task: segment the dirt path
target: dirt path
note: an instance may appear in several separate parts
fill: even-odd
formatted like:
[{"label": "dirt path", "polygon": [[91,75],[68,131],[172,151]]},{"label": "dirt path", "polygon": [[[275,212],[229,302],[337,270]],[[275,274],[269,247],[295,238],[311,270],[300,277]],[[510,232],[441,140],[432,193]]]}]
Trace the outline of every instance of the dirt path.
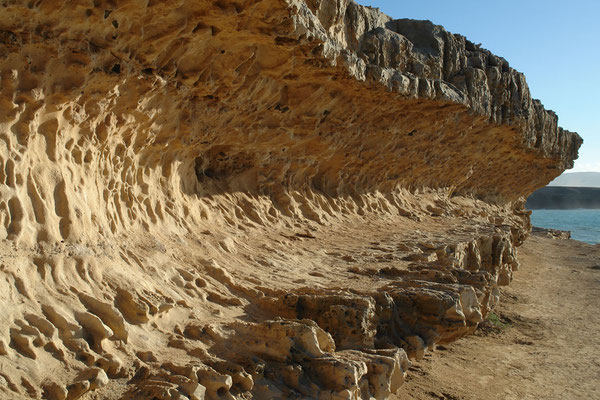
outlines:
[{"label": "dirt path", "polygon": [[503,289],[502,302],[495,311],[497,319],[493,317],[473,335],[448,346],[442,346],[412,366],[408,382],[398,394],[398,399],[459,399],[463,400],[510,399],[600,399],[600,245],[592,246],[572,240],[551,239],[535,234],[520,249],[521,268],[510,287]]}]

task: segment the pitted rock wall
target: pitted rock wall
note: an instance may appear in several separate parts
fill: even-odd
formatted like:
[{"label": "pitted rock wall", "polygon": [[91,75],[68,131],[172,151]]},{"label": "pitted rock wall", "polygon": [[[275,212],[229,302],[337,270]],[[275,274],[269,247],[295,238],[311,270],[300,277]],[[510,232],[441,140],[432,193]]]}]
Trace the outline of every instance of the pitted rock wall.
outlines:
[{"label": "pitted rock wall", "polygon": [[507,61],[427,21],[393,20],[378,11],[346,0],[187,1],[74,1],[69,3],[9,1],[0,4],[0,348],[0,395],[9,398],[77,399],[91,392],[105,399],[170,398],[387,398],[399,389],[412,358],[473,331],[498,300],[498,286],[508,284],[518,266],[517,250],[531,227],[521,199],[571,167],[582,138],[557,126],[557,116],[531,97],[523,75],[510,68]]}]

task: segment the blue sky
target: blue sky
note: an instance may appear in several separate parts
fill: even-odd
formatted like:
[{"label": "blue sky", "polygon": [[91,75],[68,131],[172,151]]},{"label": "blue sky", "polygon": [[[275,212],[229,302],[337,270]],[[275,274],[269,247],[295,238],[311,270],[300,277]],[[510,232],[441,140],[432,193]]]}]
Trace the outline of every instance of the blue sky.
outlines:
[{"label": "blue sky", "polygon": [[566,129],[577,132],[585,139],[574,169],[567,172],[600,171],[600,0],[573,0],[569,1],[543,0],[507,0],[491,2],[477,0],[432,0],[422,1],[376,0],[357,0],[359,4],[377,7],[394,18],[428,19],[454,33],[462,34],[475,43],[481,43],[483,47],[508,60],[511,66],[525,74],[533,97],[540,99],[547,109],[555,110],[559,117],[559,124]]}]

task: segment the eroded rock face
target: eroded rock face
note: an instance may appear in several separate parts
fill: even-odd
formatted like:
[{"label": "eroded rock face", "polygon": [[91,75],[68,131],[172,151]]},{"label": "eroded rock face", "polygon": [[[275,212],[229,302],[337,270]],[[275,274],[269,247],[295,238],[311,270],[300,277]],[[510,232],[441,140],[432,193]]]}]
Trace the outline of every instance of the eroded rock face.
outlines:
[{"label": "eroded rock face", "polygon": [[582,138],[557,126],[557,117],[531,97],[523,75],[510,68],[507,61],[427,21],[392,20],[378,11],[346,0],[312,0],[115,2],[98,0],[71,3],[7,1],[0,14],[0,313],[1,396],[75,400],[92,392],[105,399],[170,398],[386,398],[402,384],[411,358],[419,358],[437,343],[449,342],[472,332],[498,301],[498,286],[509,284],[518,265],[517,250],[531,227],[521,199],[571,167]]}]

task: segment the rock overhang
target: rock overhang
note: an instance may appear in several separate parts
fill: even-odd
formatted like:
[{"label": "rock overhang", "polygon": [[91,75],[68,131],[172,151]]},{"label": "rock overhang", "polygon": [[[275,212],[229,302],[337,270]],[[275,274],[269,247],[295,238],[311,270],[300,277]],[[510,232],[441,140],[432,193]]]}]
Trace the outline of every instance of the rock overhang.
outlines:
[{"label": "rock overhang", "polygon": [[[374,9],[343,0],[185,1],[97,1],[70,4],[12,2],[0,14],[0,184],[0,249],[10,262],[2,266],[4,292],[0,355],[8,358],[6,373],[10,391],[76,397],[94,389],[106,394],[120,378],[132,383],[121,396],[232,396],[301,394],[385,398],[402,384],[410,358],[472,332],[498,301],[498,286],[508,284],[518,267],[517,248],[529,233],[529,220],[521,199],[571,166],[582,139],[558,127],[556,115],[531,98],[523,75],[513,70],[505,60],[427,21],[394,20]],[[52,365],[58,376],[47,376],[39,367],[39,359]]]},{"label": "rock overhang", "polygon": [[[247,158],[248,148],[256,153],[250,169],[272,181],[294,186],[305,181],[331,194],[344,174],[355,188],[398,184],[405,187],[451,187],[480,195],[493,194],[512,201],[544,185],[573,163],[581,138],[558,127],[556,115],[531,98],[523,75],[509,67],[507,61],[428,21],[393,20],[375,10],[346,1],[309,2],[293,1],[194,3],[181,2],[159,4],[128,2],[101,10],[86,7],[60,8],[47,15],[34,9],[16,7],[13,21],[26,20],[30,23],[11,27],[12,39],[34,53],[44,51],[44,37],[62,37],[61,50],[45,54],[46,66],[15,59],[15,67],[35,82],[35,68],[53,77],[42,92],[47,96],[80,96],[80,102],[89,107],[100,100],[107,75],[117,91],[117,118],[137,123],[147,136],[136,138],[144,157],[154,157],[158,149],[189,165],[194,152],[210,157],[219,146],[228,146],[233,152],[232,158]],[[141,106],[134,101],[150,93],[155,111],[177,115],[176,122],[154,117],[152,126],[144,125],[149,118],[123,111]],[[270,167],[289,157],[298,177]],[[40,32],[25,41],[20,32],[36,32]],[[102,131],[89,120],[90,130]],[[96,74],[101,76],[102,84],[94,82]],[[148,134],[158,129],[155,139]],[[137,110],[146,115],[151,110]]]}]

